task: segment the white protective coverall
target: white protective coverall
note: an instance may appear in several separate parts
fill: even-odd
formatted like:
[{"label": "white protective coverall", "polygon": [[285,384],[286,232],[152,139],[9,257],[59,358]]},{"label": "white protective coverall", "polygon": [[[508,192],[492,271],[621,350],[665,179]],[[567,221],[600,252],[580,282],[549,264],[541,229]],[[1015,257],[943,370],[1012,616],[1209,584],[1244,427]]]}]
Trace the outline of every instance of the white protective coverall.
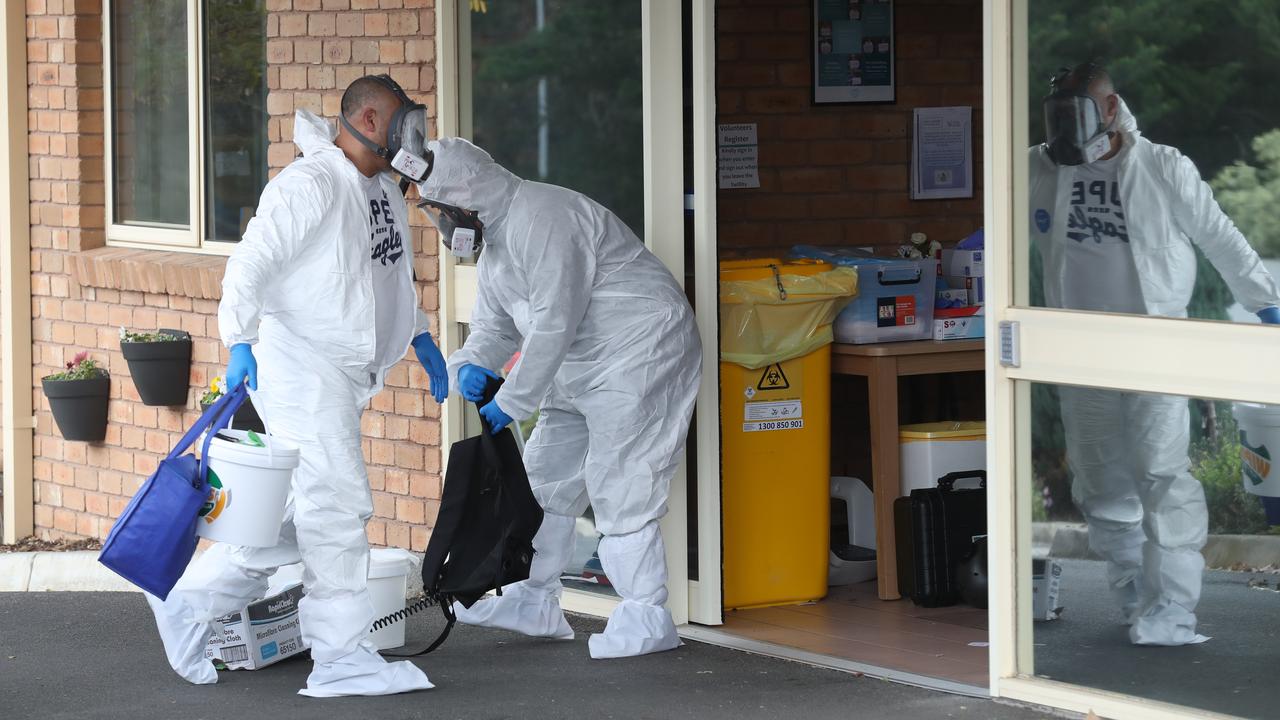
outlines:
[{"label": "white protective coverall", "polygon": [[[1109,582],[1124,610],[1132,643],[1156,645],[1182,645],[1207,640],[1196,633],[1195,609],[1200,596],[1204,563],[1201,550],[1207,539],[1208,514],[1202,485],[1189,473],[1189,406],[1186,398],[1063,386],[1059,391],[1069,465],[1073,474],[1072,498],[1088,522],[1091,549],[1108,561]],[[1121,100],[1116,126],[1124,144],[1118,154],[1117,182],[1143,306],[1149,315],[1185,318],[1196,280],[1196,259],[1193,243],[1205,253],[1243,307],[1253,313],[1280,302],[1280,290],[1251,246],[1220,207],[1192,161],[1176,149],[1144,139],[1129,108]],[[1042,145],[1030,149],[1030,232],[1042,255],[1046,305],[1065,308],[1068,261],[1067,218],[1075,167],[1055,165]]]},{"label": "white protective coverall", "polygon": [[[278,546],[270,548],[231,547],[218,542],[192,564],[164,602],[148,595],[171,666],[191,683],[216,683],[214,667],[202,657],[212,620],[265,595],[270,575],[280,566],[302,561],[305,595],[299,606],[301,632],[315,663],[302,694],[316,697],[389,694],[433,687],[423,672],[410,662],[387,663],[368,639],[374,612],[366,585],[370,551],[364,527],[373,509],[361,444],[361,413],[381,386],[388,367],[375,367],[374,294],[370,253],[370,213],[357,169],[334,143],[332,126],[307,111],[296,112],[294,138],[304,154],[268,183],[241,243],[227,263],[218,321],[224,344],[252,343],[257,360],[263,415],[271,433],[301,447]],[[384,174],[381,178],[406,250],[397,279],[397,301],[419,307],[413,279],[406,204],[394,181]],[[412,339],[429,328],[421,310],[399,314],[417,321],[389,329],[393,346],[408,349]]]},{"label": "white protective coverall", "polygon": [[460,621],[515,630],[533,636],[573,638],[559,605],[561,574],[572,552],[574,520],[591,504],[602,539],[598,551],[605,573],[622,599],[603,633],[589,638],[590,653],[595,658],[632,656],[676,648],[680,643],[666,603],[666,565],[658,521],[666,513],[669,486],[683,448],[700,379],[701,347],[689,303],[671,273],[614,214],[580,193],[551,185],[521,180],[464,139],[445,139],[431,144],[436,166],[422,189],[423,196],[477,212],[484,225],[484,246],[478,262],[478,295],[465,345],[449,359],[450,380],[456,388],[457,371],[466,363],[497,371],[519,350],[520,358],[496,397],[497,406],[518,422],[540,412],[524,457],[533,492],[547,514],[534,542],[536,552],[529,580],[505,588],[503,596],[483,599],[470,609],[456,607]]}]

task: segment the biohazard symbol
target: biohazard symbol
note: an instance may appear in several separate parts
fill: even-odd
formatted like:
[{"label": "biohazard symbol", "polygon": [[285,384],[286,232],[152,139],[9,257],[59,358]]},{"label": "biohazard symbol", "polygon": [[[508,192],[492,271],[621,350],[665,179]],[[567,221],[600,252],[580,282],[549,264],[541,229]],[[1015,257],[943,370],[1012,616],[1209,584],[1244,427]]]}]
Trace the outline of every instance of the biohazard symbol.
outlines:
[{"label": "biohazard symbol", "polygon": [[230,504],[230,489],[224,489],[220,479],[213,471],[209,470],[210,491],[198,515],[204,518],[206,522],[213,523]]},{"label": "biohazard symbol", "polygon": [[766,367],[756,387],[761,391],[776,390],[784,390],[790,387],[789,382],[780,365],[781,364],[774,364]]}]

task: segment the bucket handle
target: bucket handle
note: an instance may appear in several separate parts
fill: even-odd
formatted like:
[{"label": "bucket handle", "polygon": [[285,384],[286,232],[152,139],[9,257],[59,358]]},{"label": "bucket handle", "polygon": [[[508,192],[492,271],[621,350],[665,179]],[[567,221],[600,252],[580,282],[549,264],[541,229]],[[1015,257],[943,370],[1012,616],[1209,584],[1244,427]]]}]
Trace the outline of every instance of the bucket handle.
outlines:
[{"label": "bucket handle", "polygon": [[270,429],[271,426],[265,408],[265,404],[261,400],[258,391],[249,387],[245,384],[250,399],[263,424],[266,436],[264,440],[268,455],[269,462],[274,466],[274,457],[272,435]]}]

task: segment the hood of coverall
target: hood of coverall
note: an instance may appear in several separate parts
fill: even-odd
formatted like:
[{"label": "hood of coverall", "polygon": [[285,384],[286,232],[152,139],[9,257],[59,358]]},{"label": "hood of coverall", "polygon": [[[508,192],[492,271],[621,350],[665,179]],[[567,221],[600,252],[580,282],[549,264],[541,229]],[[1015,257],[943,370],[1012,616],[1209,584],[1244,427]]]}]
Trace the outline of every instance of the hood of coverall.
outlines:
[{"label": "hood of coverall", "polygon": [[428,148],[434,155],[434,169],[421,188],[423,197],[477,212],[485,227],[485,243],[501,242],[500,228],[515,195],[524,181],[494,161],[488,153],[462,138],[444,138],[428,143]]},{"label": "hood of coverall", "polygon": [[1131,111],[1122,96],[1117,95],[1118,103],[1117,115],[1115,121],[1115,130],[1120,133],[1125,142],[1125,147],[1131,147],[1133,143],[1141,135],[1136,118]]},{"label": "hood of coverall", "polygon": [[295,112],[294,125],[294,142],[304,155],[311,156],[327,151],[342,152],[334,143],[337,133],[335,125],[307,110],[299,110]]}]

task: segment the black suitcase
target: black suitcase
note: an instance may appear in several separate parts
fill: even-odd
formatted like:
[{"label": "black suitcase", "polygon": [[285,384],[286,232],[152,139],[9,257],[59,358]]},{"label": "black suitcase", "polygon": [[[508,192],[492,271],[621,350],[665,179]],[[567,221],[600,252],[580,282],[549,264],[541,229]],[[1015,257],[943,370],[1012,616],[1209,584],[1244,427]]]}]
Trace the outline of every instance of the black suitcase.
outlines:
[{"label": "black suitcase", "polygon": [[[971,550],[974,537],[986,535],[986,471],[963,471],[949,474],[939,480],[937,488],[913,490],[910,496],[896,499],[894,505],[899,594],[924,607],[954,606],[961,598],[954,576],[956,566]],[[954,489],[956,480],[980,478],[982,487],[977,489]]]}]

